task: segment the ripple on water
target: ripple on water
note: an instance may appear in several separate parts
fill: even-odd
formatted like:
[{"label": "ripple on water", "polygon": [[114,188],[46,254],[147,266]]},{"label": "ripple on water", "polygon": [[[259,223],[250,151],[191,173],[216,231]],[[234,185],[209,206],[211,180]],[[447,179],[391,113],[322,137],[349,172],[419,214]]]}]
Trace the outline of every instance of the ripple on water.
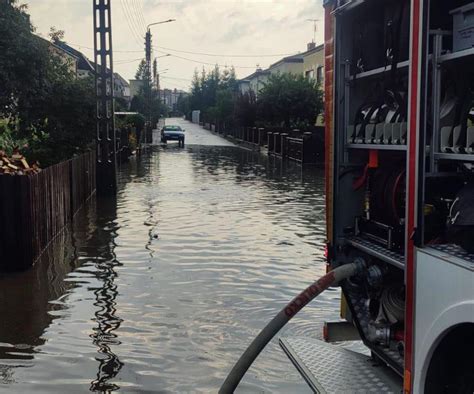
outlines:
[{"label": "ripple on water", "polygon": [[[0,307],[9,324],[0,325],[0,392],[84,392],[91,391],[172,392],[215,392],[236,359],[261,328],[295,295],[323,273],[324,205],[322,171],[305,170],[231,147],[190,147],[185,150],[157,150],[121,168],[117,201],[99,200],[79,213],[73,230],[61,240],[58,256],[42,262],[29,274],[0,279],[5,296],[19,288],[33,288],[18,299]],[[309,392],[274,340],[250,370],[240,388],[239,392]],[[291,323],[284,333],[319,337],[323,320],[337,318],[338,291],[331,291],[324,294]]]}]

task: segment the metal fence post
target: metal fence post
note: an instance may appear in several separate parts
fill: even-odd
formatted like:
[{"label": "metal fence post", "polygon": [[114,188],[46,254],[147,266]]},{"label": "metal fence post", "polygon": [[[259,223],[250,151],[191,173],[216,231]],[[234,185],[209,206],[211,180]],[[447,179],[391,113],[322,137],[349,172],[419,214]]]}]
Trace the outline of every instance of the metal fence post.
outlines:
[{"label": "metal fence post", "polygon": [[274,153],[276,154],[280,154],[281,152],[281,148],[280,144],[281,144],[280,134],[279,132],[275,132],[274,134],[273,132],[274,146]]},{"label": "metal fence post", "polygon": [[263,146],[264,144],[264,137],[265,129],[263,128],[259,128],[258,131],[258,140],[257,142],[259,146]]},{"label": "metal fence post", "polygon": [[281,138],[280,142],[281,146],[281,154],[282,158],[285,158],[287,156],[288,152],[288,133],[282,133],[280,134]]},{"label": "metal fence post", "polygon": [[302,153],[301,158],[302,164],[309,163],[310,161],[310,153],[311,145],[312,133],[310,132],[304,132],[303,135]]},{"label": "metal fence post", "polygon": [[274,149],[274,141],[273,132],[268,132],[267,135],[267,145],[268,153],[272,153]]}]

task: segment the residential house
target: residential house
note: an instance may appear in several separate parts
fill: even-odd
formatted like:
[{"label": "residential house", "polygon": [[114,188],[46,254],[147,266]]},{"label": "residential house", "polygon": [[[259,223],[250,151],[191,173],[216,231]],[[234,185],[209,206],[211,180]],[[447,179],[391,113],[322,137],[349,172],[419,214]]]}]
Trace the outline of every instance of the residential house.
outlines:
[{"label": "residential house", "polygon": [[252,91],[257,95],[263,87],[267,81],[270,74],[270,70],[264,70],[260,68],[256,68],[258,69],[253,73],[238,82],[240,93],[244,94],[250,91]]},{"label": "residential house", "polygon": [[[81,52],[72,47],[64,42],[57,42],[57,46],[67,53],[74,55],[77,59],[77,78],[83,78],[94,77],[95,73],[95,63],[91,61]],[[129,104],[131,99],[130,84],[119,74],[114,72],[114,97],[117,98],[124,99]]]},{"label": "residential house", "polygon": [[315,80],[322,85],[324,81],[324,63],[325,59],[324,54],[324,45],[317,46],[314,42],[308,44],[308,48],[307,51],[301,54],[304,60],[303,65],[303,72],[306,78],[313,80]]},{"label": "residential house", "polygon": [[175,88],[174,90],[168,89],[160,89],[159,92],[160,98],[163,103],[167,106],[169,110],[174,111],[176,111],[179,98],[188,94],[188,93],[182,90],[179,90]]},{"label": "residential house", "polygon": [[263,87],[269,76],[273,74],[279,74],[289,73],[303,75],[309,79],[314,79],[322,84],[324,77],[324,45],[316,46],[314,42],[308,44],[307,51],[296,55],[285,57],[273,64],[267,69],[258,68],[255,72],[244,78],[238,81],[239,85],[239,89],[241,93],[245,93],[251,90],[255,93],[258,99],[258,93]]},{"label": "residential house", "polygon": [[50,52],[58,58],[60,59],[63,64],[67,66],[72,74],[77,77],[78,73],[78,66],[79,58],[75,54],[71,52],[66,50],[60,46],[40,36],[35,36],[40,40],[47,44]]},{"label": "residential house", "polygon": [[125,100],[129,103],[131,99],[131,93],[130,84],[122,77],[118,73],[114,73],[114,97],[116,98],[120,98]]},{"label": "residential house", "polygon": [[78,59],[77,66],[77,77],[82,78],[93,77],[95,72],[93,64],[83,53],[68,45],[67,43],[58,41],[56,45],[63,49],[65,51],[74,55]]},{"label": "residential house", "polygon": [[144,85],[145,80],[143,80],[134,79],[129,81],[130,97],[132,98],[135,96],[139,95],[140,90]]},{"label": "residential house", "polygon": [[285,74],[289,73],[297,75],[298,74],[302,74],[304,69],[304,61],[303,56],[298,54],[293,56],[286,57],[271,65],[268,70],[272,74]]}]

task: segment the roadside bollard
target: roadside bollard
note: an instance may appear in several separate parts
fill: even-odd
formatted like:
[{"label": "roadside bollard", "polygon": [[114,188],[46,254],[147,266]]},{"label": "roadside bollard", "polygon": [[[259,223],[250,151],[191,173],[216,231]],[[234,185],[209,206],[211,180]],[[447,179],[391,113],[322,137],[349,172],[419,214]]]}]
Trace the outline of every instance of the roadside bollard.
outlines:
[{"label": "roadside bollard", "polygon": [[281,144],[280,133],[278,132],[274,132],[273,135],[274,143],[273,141],[274,147],[274,152],[277,156],[278,155],[281,153]]},{"label": "roadside bollard", "polygon": [[259,128],[258,131],[258,144],[259,146],[263,146],[264,144],[265,129],[263,128]]},{"label": "roadside bollard", "polygon": [[309,163],[311,154],[310,156],[311,143],[312,133],[310,132],[307,132],[303,133],[303,143],[301,156],[301,160],[302,164]]},{"label": "roadside bollard", "polygon": [[273,153],[274,147],[274,143],[273,132],[268,132],[267,135],[267,145],[268,153]]},{"label": "roadside bollard", "polygon": [[281,133],[281,143],[280,141],[281,147],[281,154],[282,158],[283,158],[287,157],[288,153],[288,133]]},{"label": "roadside bollard", "polygon": [[257,136],[258,131],[256,127],[253,127],[252,130],[252,140],[251,142],[255,144],[257,143],[258,135]]}]

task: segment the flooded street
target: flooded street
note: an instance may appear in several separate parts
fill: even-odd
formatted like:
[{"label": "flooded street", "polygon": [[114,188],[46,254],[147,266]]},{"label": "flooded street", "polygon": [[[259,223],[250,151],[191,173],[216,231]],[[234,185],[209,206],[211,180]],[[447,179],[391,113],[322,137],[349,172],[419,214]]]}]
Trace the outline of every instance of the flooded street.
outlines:
[{"label": "flooded street", "polygon": [[[116,200],[96,200],[79,212],[72,230],[62,234],[32,271],[0,278],[0,391],[8,393],[121,392],[216,392],[231,367],[258,332],[288,301],[314,279],[324,273],[324,182],[322,170],[301,167],[244,150],[179,119],[186,131],[186,147],[182,149],[175,143],[156,148],[122,167],[119,176],[119,192]],[[306,385],[274,340],[250,369],[240,387],[240,392],[310,392]],[[318,337],[323,320],[338,319],[339,290],[330,290],[322,295],[289,324],[282,335],[301,334]]]}]

